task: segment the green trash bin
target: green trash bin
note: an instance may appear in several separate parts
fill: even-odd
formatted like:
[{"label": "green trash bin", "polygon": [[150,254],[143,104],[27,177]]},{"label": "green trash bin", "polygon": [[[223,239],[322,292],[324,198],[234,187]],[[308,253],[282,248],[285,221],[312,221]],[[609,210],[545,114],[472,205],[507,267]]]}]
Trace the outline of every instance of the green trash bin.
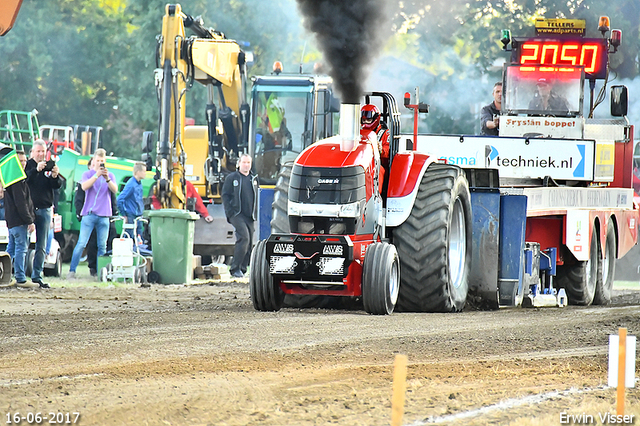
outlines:
[{"label": "green trash bin", "polygon": [[195,221],[200,217],[195,213],[179,209],[146,210],[145,214],[149,219],[151,235],[153,263],[153,268],[160,276],[159,282],[163,284],[185,284],[190,282],[192,277],[192,264]]}]

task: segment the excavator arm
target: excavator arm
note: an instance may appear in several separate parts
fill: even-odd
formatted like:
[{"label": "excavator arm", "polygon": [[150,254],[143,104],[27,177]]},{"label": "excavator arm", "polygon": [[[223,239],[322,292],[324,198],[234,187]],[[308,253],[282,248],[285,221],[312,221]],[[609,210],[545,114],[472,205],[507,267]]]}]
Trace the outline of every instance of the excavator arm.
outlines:
[{"label": "excavator arm", "polygon": [[[185,149],[185,92],[190,89],[195,81],[207,87],[208,99],[205,113],[208,125],[207,181],[210,187],[215,187],[222,182],[222,169],[227,160],[237,157],[240,152],[246,151],[249,120],[249,107],[246,101],[246,84],[245,55],[236,42],[227,38],[221,33],[204,27],[201,19],[192,17],[183,13],[180,4],[168,4],[163,19],[162,34],[158,37],[157,66],[155,80],[159,104],[159,138],[157,146],[157,164],[160,174],[155,190],[163,208],[184,208],[186,204],[185,186],[185,164],[187,153]],[[192,30],[195,36],[186,37],[185,28]]]}]

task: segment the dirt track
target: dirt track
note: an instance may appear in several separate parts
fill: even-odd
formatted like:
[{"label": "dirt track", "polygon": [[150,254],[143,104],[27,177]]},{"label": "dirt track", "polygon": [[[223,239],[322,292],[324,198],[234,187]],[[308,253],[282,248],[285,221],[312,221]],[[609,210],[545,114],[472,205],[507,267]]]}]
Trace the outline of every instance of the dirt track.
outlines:
[{"label": "dirt track", "polygon": [[[464,312],[460,314],[396,314],[380,318],[356,310],[286,309],[274,314],[253,311],[246,282],[209,285],[99,288],[95,287],[56,287],[45,292],[37,289],[0,289],[0,406],[3,425],[9,413],[80,412],[78,424],[203,425],[389,425],[391,412],[392,366],[396,353],[407,354],[409,361],[404,425],[423,425],[431,422],[460,425],[557,425],[562,412],[593,415],[597,421],[598,413],[615,412],[615,389],[606,389],[608,334],[617,334],[618,327],[627,327],[630,334],[640,334],[640,292],[616,292],[613,306],[605,307]],[[627,414],[635,414],[635,424],[640,424],[640,390],[627,390]]]}]

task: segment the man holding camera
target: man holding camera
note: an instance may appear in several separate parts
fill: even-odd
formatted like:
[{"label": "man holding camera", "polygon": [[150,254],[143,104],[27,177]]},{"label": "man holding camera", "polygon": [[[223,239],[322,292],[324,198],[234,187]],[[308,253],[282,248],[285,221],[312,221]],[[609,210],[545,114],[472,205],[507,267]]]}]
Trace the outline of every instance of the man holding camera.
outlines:
[{"label": "man holding camera", "polygon": [[35,212],[36,248],[32,267],[31,280],[42,288],[49,288],[48,284],[43,282],[41,276],[46,256],[46,248],[52,215],[52,208],[54,200],[54,191],[62,186],[58,167],[53,160],[46,161],[46,142],[38,138],[33,144],[30,157],[25,166],[25,172]]},{"label": "man holding camera", "polygon": [[106,251],[110,219],[113,213],[110,193],[117,193],[117,187],[114,174],[108,171],[105,165],[106,157],[106,151],[102,148],[98,148],[95,152],[91,161],[91,169],[83,173],[80,181],[82,190],[85,191],[85,201],[80,215],[82,216],[81,227],[77,243],[73,252],[69,271],[67,279],[76,279],[76,270],[83,252],[94,229],[96,230],[98,249],[98,257],[104,255]]}]

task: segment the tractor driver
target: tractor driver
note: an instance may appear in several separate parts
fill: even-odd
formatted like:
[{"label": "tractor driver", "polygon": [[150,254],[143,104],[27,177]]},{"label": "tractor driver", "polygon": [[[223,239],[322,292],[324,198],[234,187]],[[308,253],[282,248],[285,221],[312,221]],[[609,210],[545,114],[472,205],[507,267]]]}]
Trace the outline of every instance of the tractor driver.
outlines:
[{"label": "tractor driver", "polygon": [[367,104],[362,107],[361,112],[361,128],[375,132],[377,136],[378,144],[378,149],[380,154],[382,166],[387,169],[389,165],[389,137],[390,133],[386,123],[382,122],[379,110],[374,104]]},{"label": "tractor driver", "polygon": [[569,106],[566,99],[555,91],[551,82],[544,78],[540,78],[536,85],[537,89],[534,97],[529,104],[529,109],[542,112],[545,111],[556,111],[569,112]]},{"label": "tractor driver", "polygon": [[382,167],[379,172],[380,178],[380,192],[385,196],[388,182],[389,156],[389,140],[390,132],[386,124],[381,119],[381,115],[378,108],[372,104],[366,104],[361,109],[361,128],[375,133],[378,144],[378,148],[380,155],[380,160]]}]

